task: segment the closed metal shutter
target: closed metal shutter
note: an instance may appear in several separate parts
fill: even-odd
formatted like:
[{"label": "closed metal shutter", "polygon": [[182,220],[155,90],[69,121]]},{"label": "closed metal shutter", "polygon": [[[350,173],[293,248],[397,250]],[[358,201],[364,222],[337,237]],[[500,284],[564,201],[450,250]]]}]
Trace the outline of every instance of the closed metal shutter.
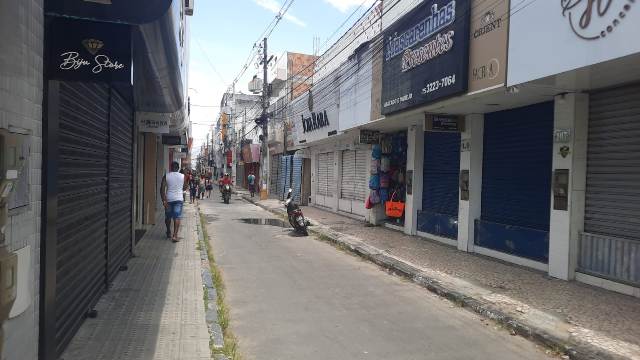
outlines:
[{"label": "closed metal shutter", "polygon": [[[544,103],[485,115],[483,166],[483,177],[481,201],[481,220],[496,225],[506,231],[491,234],[487,231],[476,231],[476,244],[486,247],[543,262],[548,261],[548,239],[550,212],[554,103]],[[512,238],[513,233],[506,233],[515,227],[520,228],[516,238]]]},{"label": "closed metal shutter", "polygon": [[457,238],[458,228],[457,224],[459,203],[459,183],[458,179],[460,168],[460,146],[461,138],[459,133],[434,132],[425,132],[424,139],[423,185],[422,202],[422,210],[419,216],[419,230],[429,233],[450,238]]},{"label": "closed metal shutter", "polygon": [[58,193],[57,245],[55,301],[55,337],[56,351],[59,356],[80,326],[86,313],[98,300],[105,289],[106,279],[106,266],[105,245],[107,241],[108,185],[108,151],[109,89],[105,84],[67,83],[61,82],[60,87],[58,176],[57,181]]},{"label": "closed metal shutter", "polygon": [[333,174],[333,162],[334,154],[331,152],[327,153],[322,153],[318,154],[317,189],[317,194],[323,196],[332,197],[331,185],[334,185]]},{"label": "closed metal shutter", "polygon": [[245,175],[245,165],[236,164],[236,184],[241,187],[245,188],[245,180],[246,176]]},{"label": "closed metal shutter", "polygon": [[132,215],[133,161],[133,110],[124,98],[112,89],[111,96],[111,103],[109,133],[110,140],[109,149],[109,201],[108,238],[108,269],[109,281],[113,281],[121,266],[125,264],[129,258],[131,248],[132,226]]},{"label": "closed metal shutter", "polygon": [[301,157],[293,157],[292,164],[292,178],[293,198],[295,203],[300,204],[301,202],[302,177],[303,163],[304,159]]},{"label": "closed metal shutter", "polygon": [[270,169],[270,193],[274,195],[279,195],[278,188],[278,180],[280,165],[280,160],[282,156],[281,154],[271,156]]},{"label": "closed metal shutter", "polygon": [[278,169],[279,167],[278,178],[278,194],[280,199],[284,201],[285,195],[285,176],[287,169],[285,158],[283,155],[279,160],[279,164]]},{"label": "closed metal shutter", "polygon": [[283,156],[285,166],[284,167],[284,190],[285,198],[288,191],[291,187],[292,189],[292,162],[293,156],[288,155],[290,156]]},{"label": "closed metal shutter", "polygon": [[354,193],[354,199],[360,201],[365,201],[367,197],[368,193],[368,179],[369,175],[367,170],[368,166],[369,158],[370,151],[366,150],[357,150],[356,153],[355,182]]},{"label": "closed metal shutter", "polygon": [[579,267],[583,271],[637,285],[640,283],[640,84],[627,87],[591,94],[588,143],[586,195],[584,230],[586,234],[582,234]]},{"label": "closed metal shutter", "polygon": [[341,198],[348,200],[355,200],[355,190],[356,182],[355,184],[356,174],[356,151],[350,150],[342,151],[342,162],[341,185]]}]

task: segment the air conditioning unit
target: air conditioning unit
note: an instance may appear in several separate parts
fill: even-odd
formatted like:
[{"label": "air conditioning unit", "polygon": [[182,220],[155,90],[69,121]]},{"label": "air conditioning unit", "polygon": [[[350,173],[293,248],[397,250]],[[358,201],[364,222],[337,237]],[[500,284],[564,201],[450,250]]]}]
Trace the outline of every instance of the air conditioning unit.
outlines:
[{"label": "air conditioning unit", "polygon": [[185,7],[184,5],[185,10],[185,14],[189,16],[192,16],[194,12],[194,1],[196,0],[184,0]]}]

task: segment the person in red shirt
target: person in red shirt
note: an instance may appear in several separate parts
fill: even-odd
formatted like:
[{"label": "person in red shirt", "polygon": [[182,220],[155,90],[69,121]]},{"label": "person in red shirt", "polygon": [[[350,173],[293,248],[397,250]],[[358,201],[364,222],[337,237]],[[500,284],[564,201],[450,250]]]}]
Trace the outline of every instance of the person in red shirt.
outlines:
[{"label": "person in red shirt", "polygon": [[221,181],[221,185],[233,185],[232,179],[230,177],[228,173],[227,174],[226,173]]}]

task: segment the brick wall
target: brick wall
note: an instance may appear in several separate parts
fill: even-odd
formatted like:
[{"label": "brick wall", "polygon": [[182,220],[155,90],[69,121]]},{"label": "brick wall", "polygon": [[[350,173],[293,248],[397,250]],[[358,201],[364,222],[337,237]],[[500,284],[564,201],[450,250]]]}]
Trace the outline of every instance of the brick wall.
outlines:
[{"label": "brick wall", "polygon": [[28,163],[30,168],[30,204],[11,216],[8,222],[5,234],[10,249],[14,251],[29,246],[31,247],[31,306],[23,313],[5,324],[5,342],[3,360],[37,360],[37,352],[39,321],[39,300],[41,184],[42,146],[43,46],[43,0],[0,0],[0,33],[2,37],[0,44],[0,128],[16,127],[30,131],[31,156]]}]

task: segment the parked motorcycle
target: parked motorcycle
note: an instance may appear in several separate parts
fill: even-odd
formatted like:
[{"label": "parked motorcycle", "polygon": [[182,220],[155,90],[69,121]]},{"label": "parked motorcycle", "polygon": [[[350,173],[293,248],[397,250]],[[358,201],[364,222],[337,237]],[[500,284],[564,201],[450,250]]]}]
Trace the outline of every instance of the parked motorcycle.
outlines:
[{"label": "parked motorcycle", "polygon": [[221,188],[222,196],[223,200],[225,204],[229,204],[230,203],[231,193],[231,185],[227,184],[223,185],[222,186],[222,190]]},{"label": "parked motorcycle", "polygon": [[308,236],[308,231],[307,229],[308,223],[303,214],[299,206],[293,201],[292,194],[293,190],[289,189],[288,193],[287,198],[284,204],[286,208],[288,216],[289,223],[291,224],[295,231],[305,236]]}]

